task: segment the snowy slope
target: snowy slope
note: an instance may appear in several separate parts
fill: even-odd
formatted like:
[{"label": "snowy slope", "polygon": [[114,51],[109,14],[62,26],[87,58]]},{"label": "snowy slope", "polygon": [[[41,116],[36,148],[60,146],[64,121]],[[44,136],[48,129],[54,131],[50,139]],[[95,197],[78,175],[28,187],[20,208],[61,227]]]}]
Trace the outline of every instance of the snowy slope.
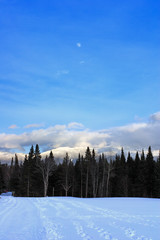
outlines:
[{"label": "snowy slope", "polygon": [[124,240],[128,239],[135,240],[160,240],[160,199],[120,198],[106,198],[86,199],[58,197],[50,198],[17,198],[5,196],[1,196],[0,203],[0,240],[57,240],[61,239],[74,240],[100,240],[104,239],[111,240]]}]

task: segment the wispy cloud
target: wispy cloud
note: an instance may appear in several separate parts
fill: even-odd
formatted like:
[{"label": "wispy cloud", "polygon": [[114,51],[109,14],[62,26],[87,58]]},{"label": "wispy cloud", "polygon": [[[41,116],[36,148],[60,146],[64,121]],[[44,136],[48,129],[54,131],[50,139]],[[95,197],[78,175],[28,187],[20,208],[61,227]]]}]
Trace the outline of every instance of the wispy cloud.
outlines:
[{"label": "wispy cloud", "polygon": [[81,47],[81,43],[79,41],[76,45],[78,45],[76,46],[80,48]]},{"label": "wispy cloud", "polygon": [[[3,152],[9,152],[10,150],[19,149],[20,151],[24,151],[26,147],[37,144],[38,143],[42,149],[49,150],[53,149],[53,153],[57,155],[62,156],[65,151],[69,152],[72,157],[76,157],[79,152],[84,153],[87,146],[95,149],[97,153],[115,154],[120,151],[121,147],[124,147],[125,152],[129,151],[134,152],[138,150],[147,149],[151,145],[155,154],[160,148],[159,140],[160,124],[160,120],[156,121],[151,121],[140,123],[134,123],[129,125],[94,131],[85,128],[82,123],[73,122],[66,125],[57,125],[49,127],[49,128],[33,130],[32,132],[28,133],[23,133],[19,135],[13,134],[0,134],[0,145]],[[152,118],[153,114],[149,119]]]},{"label": "wispy cloud", "polygon": [[84,129],[84,125],[80,123],[74,122],[72,122],[68,124],[68,128],[71,129]]},{"label": "wispy cloud", "polygon": [[58,77],[62,75],[68,75],[69,74],[69,70],[58,70],[56,74],[56,77]]},{"label": "wispy cloud", "polygon": [[28,129],[31,128],[37,128],[44,127],[44,124],[43,123],[39,124],[29,124],[23,127]]},{"label": "wispy cloud", "polygon": [[12,129],[20,128],[15,124],[12,125],[7,128]]}]

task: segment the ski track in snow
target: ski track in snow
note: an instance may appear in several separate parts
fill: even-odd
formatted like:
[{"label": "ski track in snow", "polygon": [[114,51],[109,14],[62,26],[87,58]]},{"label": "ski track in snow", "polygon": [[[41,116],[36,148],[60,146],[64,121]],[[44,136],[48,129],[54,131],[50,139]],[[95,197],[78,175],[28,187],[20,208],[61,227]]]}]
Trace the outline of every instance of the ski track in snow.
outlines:
[{"label": "ski track in snow", "polygon": [[[125,211],[114,209],[114,202],[112,207],[107,207],[108,198],[100,199],[100,203],[97,199],[84,199],[59,197],[49,198],[51,197],[41,198],[25,198],[3,197],[0,200],[0,240],[58,240],[62,239],[67,240],[127,240],[158,240],[160,233],[159,229],[160,219],[159,215],[153,215],[145,213],[145,214],[136,213],[132,214]],[[12,229],[12,236],[7,234],[6,230],[10,231],[11,221],[16,218],[16,213],[21,215],[22,219],[24,209],[28,208],[29,214],[24,216],[26,226],[24,227],[22,222],[22,229],[23,231]],[[122,202],[119,203],[117,198],[117,204],[122,204]],[[125,204],[124,205],[122,209],[125,209]],[[34,215],[34,222],[31,224],[33,220]],[[6,228],[8,223],[8,229]],[[27,229],[28,225],[30,229]]]}]

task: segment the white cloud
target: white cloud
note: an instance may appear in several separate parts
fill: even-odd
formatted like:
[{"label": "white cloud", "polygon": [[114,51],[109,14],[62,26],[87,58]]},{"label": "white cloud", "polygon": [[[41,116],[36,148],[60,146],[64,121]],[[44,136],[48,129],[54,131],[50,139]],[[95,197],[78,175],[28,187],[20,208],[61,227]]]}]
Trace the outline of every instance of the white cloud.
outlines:
[{"label": "white cloud", "polygon": [[68,124],[68,128],[71,129],[83,129],[84,127],[84,125],[80,123],[74,122],[72,122]]},{"label": "white cloud", "polygon": [[18,126],[14,124],[8,127],[10,129],[14,129],[18,128]]},{"label": "white cloud", "polygon": [[78,45],[76,46],[80,48],[81,47],[81,43],[79,41],[76,45]]},{"label": "white cloud", "polygon": [[134,152],[138,150],[141,152],[142,148],[147,150],[149,145],[151,146],[154,154],[157,153],[160,148],[159,140],[160,126],[160,121],[150,121],[146,123],[135,123],[128,125],[114,128],[110,129],[106,129],[95,131],[90,130],[85,128],[81,123],[73,122],[66,125],[58,125],[52,126],[48,128],[38,129],[32,131],[28,133],[23,133],[19,135],[13,134],[0,134],[0,146],[1,152],[7,152],[14,151],[14,149],[19,149],[20,152],[23,152],[26,148],[38,143],[40,146],[42,151],[51,150],[53,149],[53,153],[57,156],[64,156],[65,151],[69,152],[72,157],[76,155],[80,152],[84,153],[87,146],[95,149],[97,153],[103,153],[114,154],[120,151],[121,147],[124,147],[125,152],[129,151]]},{"label": "white cloud", "polygon": [[39,128],[44,126],[44,124],[42,123],[40,124],[29,124],[23,127],[26,128]]},{"label": "white cloud", "polygon": [[145,128],[147,125],[147,123],[136,123],[128,125],[115,128],[115,129],[119,131],[130,132],[134,132],[138,130],[139,129]]},{"label": "white cloud", "polygon": [[160,121],[160,112],[157,112],[155,113],[150,116],[150,120],[153,121]]}]

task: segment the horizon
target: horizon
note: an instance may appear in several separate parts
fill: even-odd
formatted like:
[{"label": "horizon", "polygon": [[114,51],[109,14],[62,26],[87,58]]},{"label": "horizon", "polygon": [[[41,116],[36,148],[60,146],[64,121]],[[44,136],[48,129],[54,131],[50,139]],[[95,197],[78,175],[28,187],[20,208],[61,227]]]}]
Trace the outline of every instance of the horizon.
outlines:
[{"label": "horizon", "polygon": [[141,2],[137,1],[116,0],[112,2],[103,0],[99,1],[84,0],[80,1],[71,0],[53,1],[46,2],[42,0],[38,1],[2,0],[0,4],[0,35],[1,39],[0,64],[0,110],[1,114],[0,123],[1,127],[0,134],[0,160],[15,153],[20,154],[27,154],[31,145],[39,144],[42,152],[54,150],[62,156],[63,148],[70,150],[71,154],[78,154],[79,149],[84,149],[88,146],[95,149],[97,153],[116,154],[123,147],[125,152],[147,150],[150,145],[155,157],[160,149],[159,137],[160,129],[160,99],[159,95],[160,83],[160,72],[159,68],[160,58],[160,5],[159,1],[145,0]]},{"label": "horizon", "polygon": [[[104,154],[104,156],[109,162],[116,159],[116,156],[121,156],[122,148],[124,153],[124,154],[126,162],[127,162],[127,158],[129,154],[133,159],[134,161],[136,157],[137,152],[141,160],[141,157],[143,151],[146,159],[148,152],[150,146],[154,161],[157,161],[158,157],[159,159],[160,150],[158,151],[152,151],[152,147],[150,145],[148,148],[135,151],[128,151],[127,153],[123,147],[117,152],[97,152],[94,148],[90,148],[88,145],[88,147],[84,148],[78,148],[70,149],[65,147],[60,149],[53,149],[43,152],[42,153],[40,148],[39,150],[40,150],[41,159],[44,160],[45,160],[46,157],[50,157],[49,156],[52,151],[55,160],[57,164],[62,163],[64,158],[65,158],[66,154],[68,154],[70,160],[74,162],[75,162],[78,160],[79,156],[84,157],[87,149],[89,147],[90,151],[94,150],[95,152],[95,159],[99,161],[99,159],[100,155]],[[29,156],[29,152],[24,154],[22,153],[10,153],[10,155],[1,158],[1,155],[0,158],[0,164],[8,164],[10,165],[12,161],[14,162],[16,158],[17,158],[19,162],[23,163],[25,159],[26,155],[27,157]],[[37,144],[34,146],[32,145],[35,151],[35,149]]]}]

